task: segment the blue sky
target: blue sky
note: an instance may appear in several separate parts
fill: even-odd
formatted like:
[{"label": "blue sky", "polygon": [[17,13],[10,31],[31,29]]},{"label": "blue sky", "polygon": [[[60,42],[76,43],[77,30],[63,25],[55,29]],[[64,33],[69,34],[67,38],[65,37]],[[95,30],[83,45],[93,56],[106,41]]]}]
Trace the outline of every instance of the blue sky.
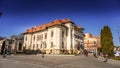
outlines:
[{"label": "blue sky", "polygon": [[0,18],[0,36],[4,36],[4,37],[12,35],[16,35],[17,34],[22,33],[27,29],[33,26],[40,25],[50,22],[56,19],[70,18],[68,19],[70,19],[78,25],[79,25],[85,28],[84,34],[85,33],[91,33],[94,35],[100,35],[100,30],[104,27],[102,26],[107,25],[110,27],[113,34],[114,41],[115,45],[118,45],[118,28],[120,31],[120,0],[0,0],[0,11],[4,12],[3,13],[3,14]]}]

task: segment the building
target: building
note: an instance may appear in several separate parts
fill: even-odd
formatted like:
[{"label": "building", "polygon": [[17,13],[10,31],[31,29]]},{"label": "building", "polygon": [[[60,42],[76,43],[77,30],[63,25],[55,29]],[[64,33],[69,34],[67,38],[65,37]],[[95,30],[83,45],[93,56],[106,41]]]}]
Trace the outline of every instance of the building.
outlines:
[{"label": "building", "polygon": [[[9,54],[17,53],[20,52],[18,53],[23,52],[23,38],[20,34],[19,36],[12,36],[8,38],[4,38],[4,39],[0,41],[0,53],[3,54],[3,51],[6,45],[7,49],[7,50]],[[3,44],[4,44],[4,45],[3,46]]]},{"label": "building", "polygon": [[0,38],[0,54],[1,52],[1,48],[3,43],[3,39],[5,38],[1,37]]},{"label": "building", "polygon": [[114,46],[114,53],[116,51],[120,51],[120,46]]},{"label": "building", "polygon": [[3,40],[0,40],[0,54],[2,49]]},{"label": "building", "polygon": [[92,52],[97,52],[98,50],[96,49],[100,49],[101,45],[100,44],[100,36],[92,36],[92,34],[90,33],[86,33],[84,39],[84,46],[87,51]]},{"label": "building", "polygon": [[70,53],[74,53],[82,51],[84,45],[83,41],[84,37],[83,31],[84,29],[80,26],[76,26],[75,23],[74,24],[71,20],[67,19],[64,19],[60,20],[55,20],[52,22],[50,22],[46,24],[39,26],[37,26],[30,28],[24,32],[24,48],[27,50],[40,50],[41,52],[45,52],[47,54],[55,54]]}]

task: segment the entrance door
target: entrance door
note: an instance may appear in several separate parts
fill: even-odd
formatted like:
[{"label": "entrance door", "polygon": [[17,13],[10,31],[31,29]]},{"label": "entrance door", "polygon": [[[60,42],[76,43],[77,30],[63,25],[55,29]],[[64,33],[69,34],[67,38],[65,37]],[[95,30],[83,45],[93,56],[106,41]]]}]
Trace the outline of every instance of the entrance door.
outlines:
[{"label": "entrance door", "polygon": [[5,41],[3,41],[1,49],[1,56],[3,53],[4,48],[5,50]]},{"label": "entrance door", "polygon": [[19,45],[18,50],[21,51],[22,49],[22,44],[20,42]]}]

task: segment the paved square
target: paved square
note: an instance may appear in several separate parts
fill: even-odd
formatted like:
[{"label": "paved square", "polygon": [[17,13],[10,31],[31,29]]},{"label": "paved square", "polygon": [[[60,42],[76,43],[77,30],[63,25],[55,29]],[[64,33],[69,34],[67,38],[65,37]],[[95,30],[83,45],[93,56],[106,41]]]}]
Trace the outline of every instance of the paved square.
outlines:
[{"label": "paved square", "polygon": [[7,67],[14,68],[120,68],[120,66],[115,65],[107,63],[106,63],[95,58],[91,56],[87,57],[83,55],[77,56],[45,56],[43,59],[40,54],[39,56],[37,55],[16,55],[14,56],[9,56],[6,58],[2,58],[2,56],[0,56],[0,68],[9,68]]}]

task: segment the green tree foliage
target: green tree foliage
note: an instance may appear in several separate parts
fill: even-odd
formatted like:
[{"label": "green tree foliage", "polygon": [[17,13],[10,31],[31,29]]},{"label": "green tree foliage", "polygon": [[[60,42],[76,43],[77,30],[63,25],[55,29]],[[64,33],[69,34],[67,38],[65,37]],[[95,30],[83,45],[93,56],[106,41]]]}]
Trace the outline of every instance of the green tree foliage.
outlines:
[{"label": "green tree foliage", "polygon": [[101,49],[103,54],[108,54],[109,56],[113,56],[114,55],[113,48],[114,50],[113,38],[111,30],[109,27],[110,26],[104,26],[102,30],[101,28]]}]

